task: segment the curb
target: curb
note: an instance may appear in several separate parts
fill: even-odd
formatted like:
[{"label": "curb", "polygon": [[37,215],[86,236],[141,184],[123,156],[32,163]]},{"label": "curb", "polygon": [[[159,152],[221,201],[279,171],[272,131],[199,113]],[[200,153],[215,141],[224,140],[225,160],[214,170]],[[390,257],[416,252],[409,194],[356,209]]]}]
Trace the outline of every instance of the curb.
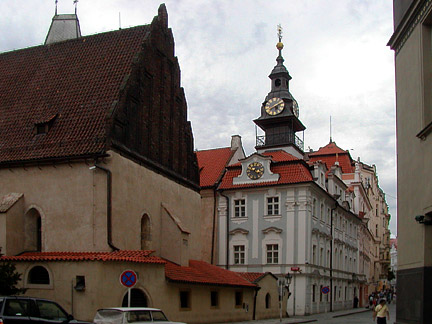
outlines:
[{"label": "curb", "polygon": [[346,313],[332,316],[334,317],[332,318],[335,318],[347,316],[357,314],[359,313],[370,312],[370,309],[365,309],[363,310],[354,312]]}]

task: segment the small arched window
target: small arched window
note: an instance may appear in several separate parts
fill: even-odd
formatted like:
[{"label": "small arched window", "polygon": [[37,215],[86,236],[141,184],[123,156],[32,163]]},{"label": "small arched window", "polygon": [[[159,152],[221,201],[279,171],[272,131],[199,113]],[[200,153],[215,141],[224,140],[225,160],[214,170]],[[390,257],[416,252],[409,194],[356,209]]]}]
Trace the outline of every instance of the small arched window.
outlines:
[{"label": "small arched window", "polygon": [[271,297],[269,293],[267,293],[265,297],[265,305],[266,309],[272,308],[271,307]]},{"label": "small arched window", "polygon": [[143,250],[147,250],[151,249],[151,228],[150,219],[148,215],[144,214],[141,219],[141,249]]},{"label": "small arched window", "polygon": [[34,266],[30,271],[28,277],[28,283],[30,284],[49,285],[50,283],[50,278],[49,273],[45,267],[41,266]]}]

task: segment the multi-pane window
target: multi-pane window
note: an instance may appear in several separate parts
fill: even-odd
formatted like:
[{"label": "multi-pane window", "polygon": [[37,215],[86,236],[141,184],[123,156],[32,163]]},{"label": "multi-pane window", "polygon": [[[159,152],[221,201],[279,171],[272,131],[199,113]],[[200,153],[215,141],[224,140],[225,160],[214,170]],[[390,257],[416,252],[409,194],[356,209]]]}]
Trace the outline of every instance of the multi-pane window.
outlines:
[{"label": "multi-pane window", "polygon": [[267,244],[267,263],[270,264],[276,264],[279,262],[278,257],[278,245],[276,244]]},{"label": "multi-pane window", "polygon": [[279,197],[268,197],[267,200],[267,214],[270,215],[279,215]]},{"label": "multi-pane window", "polygon": [[245,264],[245,246],[243,245],[235,245],[234,248],[234,264]]},{"label": "multi-pane window", "polygon": [[245,199],[237,199],[235,200],[234,201],[234,217],[246,217],[246,210],[245,203]]}]

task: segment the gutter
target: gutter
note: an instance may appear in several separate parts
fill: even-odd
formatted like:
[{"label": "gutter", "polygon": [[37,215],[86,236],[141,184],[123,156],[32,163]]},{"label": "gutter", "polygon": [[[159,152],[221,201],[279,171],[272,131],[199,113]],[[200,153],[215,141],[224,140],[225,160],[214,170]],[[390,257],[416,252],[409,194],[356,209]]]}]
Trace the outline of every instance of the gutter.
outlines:
[{"label": "gutter", "polygon": [[88,169],[92,170],[96,169],[96,168],[104,171],[107,175],[107,242],[110,247],[113,251],[119,250],[120,249],[113,245],[112,238],[112,174],[110,170],[95,163],[94,166],[93,166]]}]

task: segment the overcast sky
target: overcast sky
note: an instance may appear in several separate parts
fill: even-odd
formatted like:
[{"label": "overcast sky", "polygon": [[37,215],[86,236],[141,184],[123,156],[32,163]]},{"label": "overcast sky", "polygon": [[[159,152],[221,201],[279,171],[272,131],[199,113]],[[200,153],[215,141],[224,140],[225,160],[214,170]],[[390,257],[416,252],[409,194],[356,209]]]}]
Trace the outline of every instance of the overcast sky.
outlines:
[{"label": "overcast sky", "polygon": [[[381,188],[385,191],[392,218],[390,227],[392,234],[396,235],[396,183],[394,53],[386,45],[392,33],[392,1],[386,0],[226,0],[166,0],[170,26],[173,30],[189,111],[188,118],[192,123],[196,149],[203,149],[229,146],[231,135],[241,134],[246,153],[250,154],[254,151],[255,131],[253,120],[260,115],[260,107],[270,89],[269,75],[276,62],[277,25],[282,24],[285,65],[293,78],[290,82],[290,91],[299,103],[300,119],[306,127],[304,134],[305,148],[317,149],[328,144],[330,135],[329,119],[332,118],[332,139],[343,149],[349,149],[353,159],[360,158],[364,163],[376,164]],[[54,13],[55,0],[0,0],[0,52],[43,44]],[[119,12],[122,28],[150,23],[161,3],[157,0],[79,0],[77,9],[82,35],[88,35],[119,28]],[[73,0],[59,0],[58,13],[74,13]]]}]

